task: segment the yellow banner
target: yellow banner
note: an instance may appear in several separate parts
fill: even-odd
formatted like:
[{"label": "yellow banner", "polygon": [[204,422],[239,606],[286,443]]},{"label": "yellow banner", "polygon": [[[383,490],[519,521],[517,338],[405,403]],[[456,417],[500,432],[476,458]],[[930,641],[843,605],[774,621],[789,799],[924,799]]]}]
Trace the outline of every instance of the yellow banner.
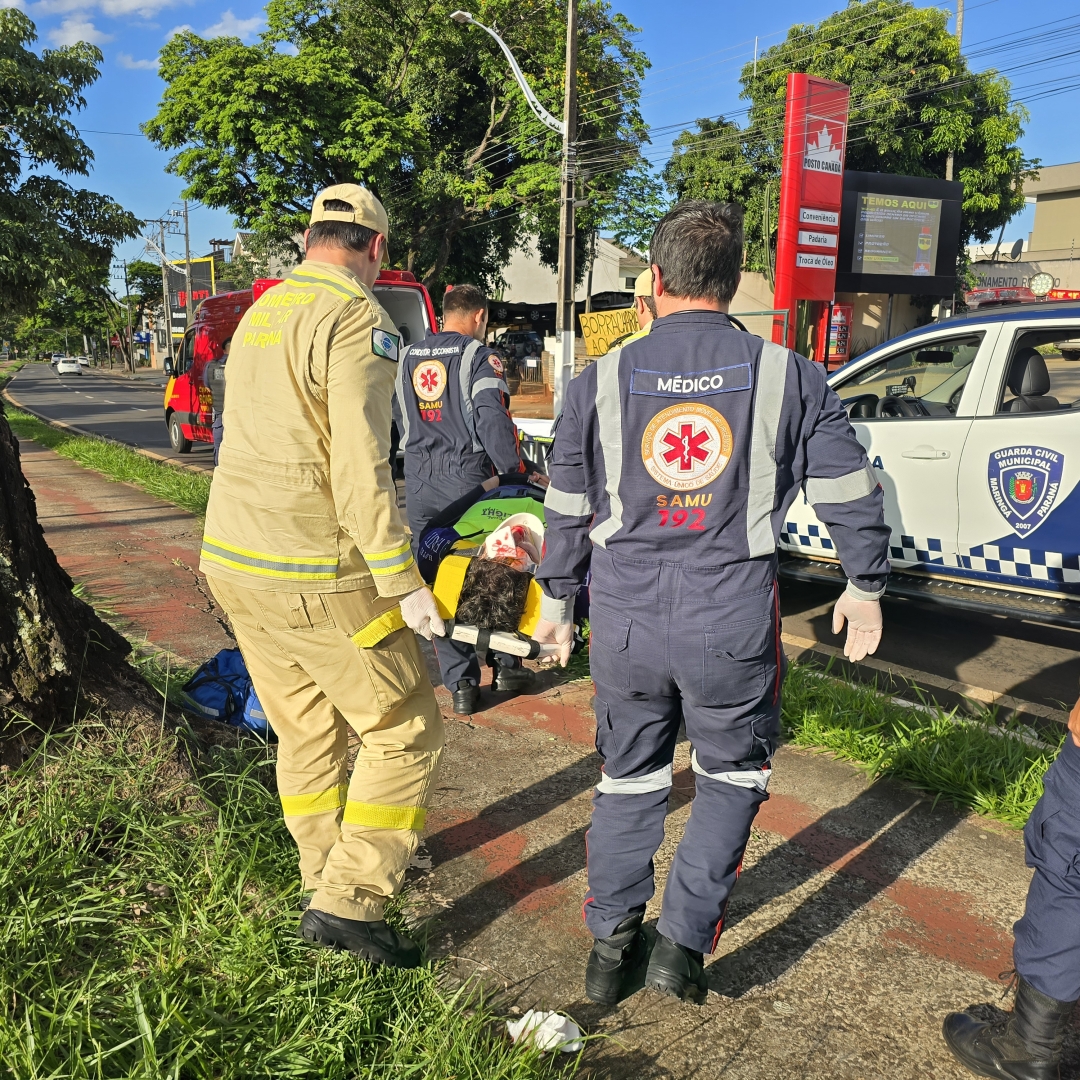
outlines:
[{"label": "yellow banner", "polygon": [[635,309],[630,308],[580,314],[580,323],[589,356],[596,357],[606,354],[614,341],[639,329]]}]

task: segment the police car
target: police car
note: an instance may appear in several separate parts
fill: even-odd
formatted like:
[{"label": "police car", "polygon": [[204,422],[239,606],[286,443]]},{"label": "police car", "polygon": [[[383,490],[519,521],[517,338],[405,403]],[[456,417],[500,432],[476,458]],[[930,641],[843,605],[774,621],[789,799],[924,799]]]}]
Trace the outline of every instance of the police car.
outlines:
[{"label": "police car", "polygon": [[[1022,618],[1080,627],[1080,303],[1070,301],[985,309],[918,329],[860,356],[830,376],[883,489],[886,520],[892,531],[890,593]],[[781,574],[805,580],[844,581],[831,538],[801,493],[787,514],[780,536]]]}]

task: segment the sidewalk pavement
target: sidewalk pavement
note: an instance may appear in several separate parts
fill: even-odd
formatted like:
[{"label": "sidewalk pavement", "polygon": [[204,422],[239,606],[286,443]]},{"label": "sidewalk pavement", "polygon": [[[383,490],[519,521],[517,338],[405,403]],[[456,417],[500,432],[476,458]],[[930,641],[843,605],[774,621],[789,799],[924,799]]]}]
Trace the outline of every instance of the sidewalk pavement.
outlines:
[{"label": "sidewalk pavement", "polygon": [[[777,756],[770,798],[760,811],[709,976],[713,992],[702,1009],[642,991],[610,1011],[584,1001],[581,982],[590,940],[581,922],[590,798],[600,767],[592,747],[591,684],[543,672],[538,693],[514,699],[485,690],[485,709],[465,723],[453,716],[445,690],[438,693],[448,724],[443,769],[428,818],[425,856],[415,859],[408,908],[429,923],[429,949],[463,976],[478,976],[506,1014],[536,1006],[565,1010],[596,1037],[585,1052],[594,1076],[630,1080],[653,1078],[855,1080],[957,1080],[968,1075],[954,1063],[940,1038],[941,1019],[949,1009],[1001,999],[997,974],[1011,967],[1011,925],[1022,912],[1028,879],[1020,833],[971,815],[963,816],[902,785],[869,781],[859,769],[810,751],[785,746]],[[100,477],[25,441],[20,448],[47,538],[67,570],[137,634],[196,663],[230,642],[197,568],[199,522],[175,507]],[[694,780],[685,741],[678,748],[666,839],[655,859],[660,885],[690,811]],[[1080,1077],[1080,1039],[1072,1033],[1063,1077]],[[659,908],[654,900],[646,917],[654,923]]]}]

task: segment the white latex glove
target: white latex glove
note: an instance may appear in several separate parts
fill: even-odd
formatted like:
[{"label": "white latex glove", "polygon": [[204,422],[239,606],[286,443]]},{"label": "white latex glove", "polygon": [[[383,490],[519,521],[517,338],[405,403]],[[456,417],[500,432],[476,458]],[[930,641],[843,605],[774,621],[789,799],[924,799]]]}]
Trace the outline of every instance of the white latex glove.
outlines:
[{"label": "white latex glove", "polygon": [[847,620],[847,635],[843,653],[851,661],[856,662],[875,652],[880,642],[883,626],[880,604],[878,600],[860,600],[844,591],[833,608],[832,630],[834,634],[839,634]]},{"label": "white latex glove", "polygon": [[430,589],[425,586],[402,598],[400,602],[400,609],[406,625],[416,633],[429,640],[434,636],[445,636],[445,625],[439,613],[436,601]]},{"label": "white latex glove", "polygon": [[531,636],[541,644],[554,644],[560,647],[557,653],[539,658],[540,664],[550,664],[556,661],[565,668],[571,655],[573,632],[573,623],[556,623],[542,619],[538,623]]}]

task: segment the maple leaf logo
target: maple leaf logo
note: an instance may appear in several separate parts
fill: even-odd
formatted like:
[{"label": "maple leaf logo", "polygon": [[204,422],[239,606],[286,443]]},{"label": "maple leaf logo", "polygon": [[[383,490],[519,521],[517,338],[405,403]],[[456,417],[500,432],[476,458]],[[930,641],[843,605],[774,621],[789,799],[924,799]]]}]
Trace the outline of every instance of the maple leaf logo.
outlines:
[{"label": "maple leaf logo", "polygon": [[695,462],[705,462],[709,456],[709,452],[706,448],[712,439],[708,429],[695,432],[693,423],[682,423],[679,428],[679,435],[670,430],[663,436],[663,443],[670,448],[662,454],[664,462],[670,466],[677,461],[680,472],[692,471]]}]

